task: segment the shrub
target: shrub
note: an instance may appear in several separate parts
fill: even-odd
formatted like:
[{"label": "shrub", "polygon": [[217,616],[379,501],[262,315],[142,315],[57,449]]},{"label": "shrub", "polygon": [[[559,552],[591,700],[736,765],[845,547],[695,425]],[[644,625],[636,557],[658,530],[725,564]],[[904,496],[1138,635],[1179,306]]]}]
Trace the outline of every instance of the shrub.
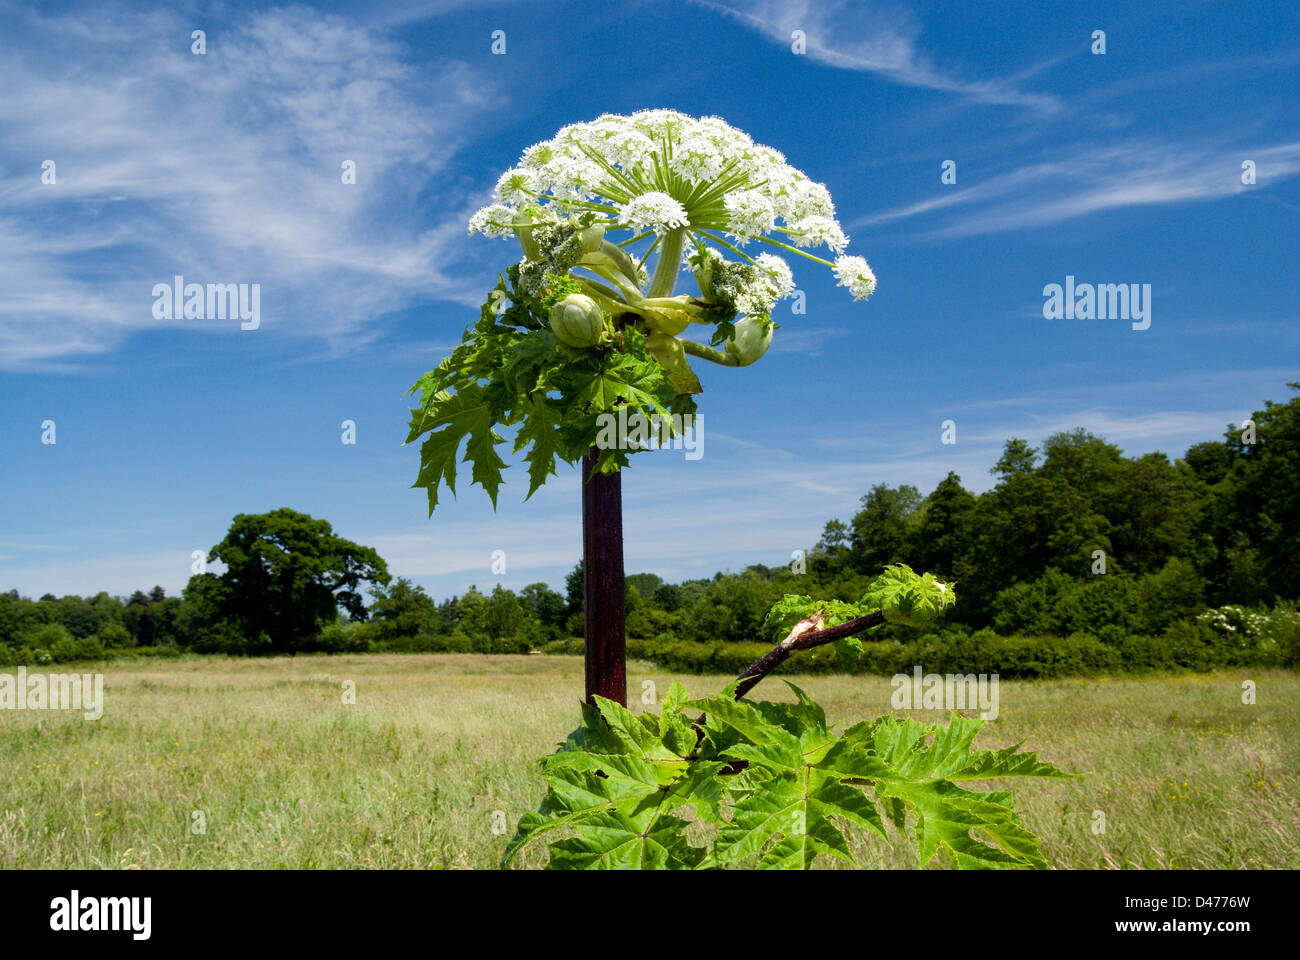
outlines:
[{"label": "shrub", "polygon": [[114,649],[132,646],[133,639],[130,633],[121,623],[109,623],[100,630],[98,636],[99,641],[105,649]]},{"label": "shrub", "polygon": [[74,636],[63,625],[55,623],[46,623],[33,627],[24,638],[24,646],[34,650],[43,649],[52,655],[54,648],[59,644],[70,644],[74,642]]},{"label": "shrub", "polygon": [[[1130,671],[1212,670],[1219,667],[1294,662],[1300,645],[1300,612],[1287,610],[1269,617],[1267,626],[1260,626],[1262,640],[1243,642],[1229,630],[1222,635],[1205,623],[1185,620],[1173,624],[1158,636],[1126,634],[1114,624],[1101,627],[1098,636],[1079,631],[1068,636],[1003,636],[987,628],[970,635],[960,630],[923,634],[907,641],[876,631],[863,637],[863,654],[856,662],[845,665],[832,644],[807,651],[778,669],[817,674],[846,672],[889,676],[910,673],[919,664],[927,673],[994,673],[1005,678],[1047,678],[1109,674]],[[771,648],[767,644],[676,641],[667,636],[653,641],[628,640],[628,654],[681,673],[721,673],[736,676]],[[548,644],[543,652],[579,654],[584,650],[581,639]]]},{"label": "shrub", "polygon": [[1300,666],[1300,612],[1295,601],[1281,601],[1275,607],[1270,618],[1268,631],[1277,646],[1280,663],[1289,666]]},{"label": "shrub", "polygon": [[542,646],[541,653],[550,655],[581,655],[585,653],[585,642],[582,638],[556,639]]},{"label": "shrub", "polygon": [[328,653],[342,653],[367,652],[373,647],[363,628],[367,625],[357,621],[328,624],[323,627],[313,648]]},{"label": "shrub", "polygon": [[174,645],[167,644],[158,646],[143,646],[113,649],[105,650],[106,658],[113,660],[142,658],[149,659],[171,659],[181,657],[183,649]]}]

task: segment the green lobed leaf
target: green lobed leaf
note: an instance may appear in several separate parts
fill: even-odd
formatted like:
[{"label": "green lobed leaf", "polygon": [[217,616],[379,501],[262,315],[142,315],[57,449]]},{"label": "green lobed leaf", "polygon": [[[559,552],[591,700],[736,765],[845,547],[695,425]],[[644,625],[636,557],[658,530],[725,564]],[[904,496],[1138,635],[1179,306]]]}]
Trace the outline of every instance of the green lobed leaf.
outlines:
[{"label": "green lobed leaf", "polygon": [[[734,681],[717,696],[690,700],[679,683],[668,689],[659,714],[633,712],[604,698],[583,707],[583,725],[541,766],[548,790],[538,811],[524,816],[505,853],[506,863],[528,842],[549,837],[551,869],[649,868],[678,869],[750,864],[761,869],[807,869],[822,855],[851,862],[850,827],[886,838],[885,819],[915,840],[921,866],[942,854],[959,869],[1045,868],[1037,839],[1018,820],[1009,791],[969,791],[957,782],[1015,777],[1070,777],[1017,745],[998,750],[975,750],[972,744],[983,722],[955,715],[946,725],[887,716],[854,725],[837,737],[829,728],[823,709],[793,683],[794,703],[736,701]],[[688,841],[686,812],[714,829],[702,847]]]}]

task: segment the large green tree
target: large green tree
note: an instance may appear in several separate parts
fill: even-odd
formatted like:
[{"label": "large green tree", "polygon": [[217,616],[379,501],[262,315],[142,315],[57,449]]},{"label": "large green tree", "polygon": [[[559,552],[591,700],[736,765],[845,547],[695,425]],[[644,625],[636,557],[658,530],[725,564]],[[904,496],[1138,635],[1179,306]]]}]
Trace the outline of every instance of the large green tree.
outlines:
[{"label": "large green tree", "polygon": [[366,620],[367,612],[361,591],[362,584],[388,584],[390,577],[385,563],[374,550],[335,535],[329,522],[284,507],[264,514],[237,514],[225,538],[210,550],[209,560],[226,565],[223,574],[203,573],[191,578],[185,598],[208,606],[214,622],[233,625],[248,643],[247,651],[262,653],[291,652],[312,648],[323,626],[337,621],[340,605],[356,620]]},{"label": "large green tree", "polygon": [[[913,486],[904,484],[894,489],[885,484],[876,484],[860,501],[863,507],[852,519],[850,530],[850,549],[858,570],[865,572],[877,572],[885,565],[903,560],[922,499],[918,490]],[[828,530],[826,535],[835,533]]]},{"label": "large green tree", "polygon": [[[1300,581],[1300,396],[1284,404],[1267,401],[1265,409],[1252,414],[1253,432],[1246,426],[1228,431],[1227,444],[1232,453],[1232,469],[1226,494],[1231,503],[1231,512],[1258,559],[1262,576],[1257,584],[1260,599],[1294,596]],[[1300,390],[1300,381],[1287,384],[1294,390]]]}]

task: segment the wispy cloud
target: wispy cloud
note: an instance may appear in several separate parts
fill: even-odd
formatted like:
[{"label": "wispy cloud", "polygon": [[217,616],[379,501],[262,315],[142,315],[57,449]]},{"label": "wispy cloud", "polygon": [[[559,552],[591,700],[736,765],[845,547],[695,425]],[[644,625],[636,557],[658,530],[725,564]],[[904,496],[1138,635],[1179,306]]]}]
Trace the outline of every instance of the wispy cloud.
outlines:
[{"label": "wispy cloud", "polygon": [[1016,86],[1017,80],[1031,76],[1039,67],[1024,71],[1016,78],[996,79],[965,79],[936,65],[920,47],[921,26],[914,15],[896,8],[843,0],[694,0],[726,14],[788,47],[794,30],[802,30],[806,36],[806,55],[818,62],[841,69],[870,72],[896,83],[952,93],[974,102],[1028,108],[1044,113],[1054,113],[1062,107],[1056,96],[1025,91]]},{"label": "wispy cloud", "polygon": [[[0,102],[0,166],[9,185],[0,194],[0,366],[20,367],[92,354],[110,348],[128,332],[163,323],[151,316],[151,286],[178,273],[198,282],[260,282],[264,332],[360,342],[362,325],[421,296],[470,302],[472,277],[451,268],[456,243],[464,234],[464,210],[411,203],[431,185],[462,141],[467,119],[495,103],[489,86],[461,63],[443,58],[433,70],[410,66],[400,45],[340,19],[297,7],[263,11],[208,34],[206,56],[190,53],[191,19],[163,9],[143,14],[120,9],[113,18],[45,17],[31,11],[10,26],[24,38],[0,49],[0,73],[18,79]],[[340,182],[345,159],[356,162],[356,185]],[[57,183],[40,182],[44,160],[56,164]]]},{"label": "wispy cloud", "polygon": [[[932,229],[931,236],[959,237],[1046,226],[1104,211],[1123,208],[1213,200],[1267,187],[1300,176],[1300,142],[1237,147],[1197,145],[1132,139],[1125,143],[1072,150],[1069,159],[1044,161],[997,173],[975,185],[890,210],[851,224],[855,227],[868,227],[896,221],[930,217],[948,217]],[[1252,186],[1241,183],[1242,161],[1255,161],[1258,182]]]}]

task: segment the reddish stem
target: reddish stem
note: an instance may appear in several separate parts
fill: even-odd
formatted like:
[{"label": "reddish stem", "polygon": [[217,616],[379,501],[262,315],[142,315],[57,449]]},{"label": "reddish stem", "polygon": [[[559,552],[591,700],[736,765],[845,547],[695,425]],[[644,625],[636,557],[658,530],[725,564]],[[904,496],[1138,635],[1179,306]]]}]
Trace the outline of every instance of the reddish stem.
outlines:
[{"label": "reddish stem", "polygon": [[585,685],[587,702],[597,695],[626,706],[625,637],[625,600],[621,492],[621,472],[602,474],[595,471],[599,449],[593,447],[582,462],[583,541],[585,605]]}]

